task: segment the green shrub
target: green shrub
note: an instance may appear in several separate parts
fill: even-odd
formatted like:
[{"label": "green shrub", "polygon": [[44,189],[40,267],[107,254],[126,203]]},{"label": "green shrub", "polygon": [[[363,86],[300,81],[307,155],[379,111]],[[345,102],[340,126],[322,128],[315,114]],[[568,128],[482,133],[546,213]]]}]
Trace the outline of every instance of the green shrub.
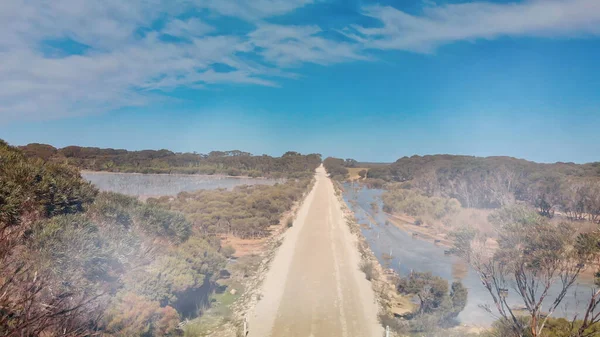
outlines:
[{"label": "green shrub", "polygon": [[132,293],[126,293],[120,297],[118,301],[107,311],[104,321],[104,325],[105,333],[117,336],[146,336],[151,337],[174,336],[178,335],[177,330],[180,318],[176,310],[169,306],[161,307],[157,301],[150,301],[142,297]]},{"label": "green shrub", "polygon": [[459,202],[455,199],[451,199],[436,197],[428,197],[414,190],[404,189],[401,186],[397,185],[388,190],[381,196],[384,203],[384,210],[387,212],[400,212],[412,216],[430,216],[438,220],[451,215],[458,213],[461,207]]},{"label": "green shrub", "polygon": [[264,185],[240,186],[231,191],[223,190],[202,190],[186,193],[181,193],[173,200],[162,198],[152,201],[172,210],[183,212],[196,229],[203,233],[217,234],[215,233],[232,234],[243,238],[258,237],[264,237],[270,233],[269,227],[280,223],[282,215],[291,209],[292,205],[301,198],[310,185],[311,179],[289,180],[284,183],[272,186]]},{"label": "green shrub", "polygon": [[362,261],[360,265],[360,268],[363,273],[364,273],[367,280],[371,281],[375,275],[375,268],[372,261]]},{"label": "green shrub", "polygon": [[137,212],[136,221],[142,230],[149,234],[162,237],[167,238],[176,242],[183,242],[191,235],[191,225],[185,218],[183,214],[166,210],[159,207],[146,204],[142,204]]},{"label": "green shrub", "polygon": [[228,246],[223,246],[221,249],[221,254],[226,257],[229,258],[230,258],[234,255],[236,251],[231,245],[226,245]]},{"label": "green shrub", "polygon": [[70,214],[84,211],[85,207],[94,200],[97,190],[88,182],[82,179],[77,169],[65,165],[47,162],[37,159],[26,158],[19,150],[0,140],[0,220],[9,224],[18,224],[22,215],[26,213],[37,213],[44,217],[50,217],[62,214]]}]

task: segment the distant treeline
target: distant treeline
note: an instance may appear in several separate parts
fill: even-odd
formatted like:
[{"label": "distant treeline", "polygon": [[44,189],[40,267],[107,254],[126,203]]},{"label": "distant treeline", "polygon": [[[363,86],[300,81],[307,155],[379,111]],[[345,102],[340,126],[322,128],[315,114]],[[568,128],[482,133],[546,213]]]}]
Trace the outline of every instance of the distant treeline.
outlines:
[{"label": "distant treeline", "polygon": [[119,149],[71,146],[58,149],[50,145],[33,143],[20,148],[27,157],[36,157],[51,161],[68,163],[81,169],[99,171],[122,172],[153,173],[213,174],[224,174],[232,176],[238,176],[242,175],[256,177],[260,176],[277,178],[282,177],[298,178],[311,176],[316,168],[321,162],[321,154],[315,154],[303,155],[294,151],[286,152],[282,157],[274,157],[266,155],[257,156],[237,150],[227,151],[213,151],[208,154],[188,153],[178,153],[167,150],[151,150],[131,151]]},{"label": "distant treeline", "polygon": [[208,297],[226,266],[226,258],[234,253],[232,247],[222,247],[216,234],[227,233],[242,236],[264,236],[268,234],[267,227],[276,223],[304,193],[311,179],[288,179],[287,183],[274,186],[241,187],[233,191],[220,190],[180,194],[174,201],[158,200],[144,203],[134,198],[114,193],[99,193],[94,186],[82,179],[77,168],[57,161],[28,157],[20,150],[0,140],[0,336],[176,336],[184,334],[177,326],[184,318],[193,317],[210,301]]},{"label": "distant treeline", "polygon": [[[391,164],[367,166],[366,181],[385,183],[402,183],[403,188],[418,190],[426,196],[433,197],[456,198],[464,207],[485,208],[498,208],[519,201],[526,202],[538,208],[541,214],[552,216],[557,209],[574,219],[600,220],[600,162],[584,164],[566,163],[543,164],[510,157],[481,157],[450,155],[436,155],[404,157]],[[340,159],[328,158],[324,163],[334,163],[334,171],[342,175],[345,161]]]}]

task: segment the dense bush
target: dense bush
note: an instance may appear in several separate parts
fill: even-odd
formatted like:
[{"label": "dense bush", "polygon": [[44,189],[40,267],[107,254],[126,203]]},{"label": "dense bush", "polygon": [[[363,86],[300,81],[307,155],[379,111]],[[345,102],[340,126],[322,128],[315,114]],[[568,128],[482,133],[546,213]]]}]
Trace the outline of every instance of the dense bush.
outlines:
[{"label": "dense bush", "polygon": [[182,242],[186,240],[190,236],[191,230],[191,224],[187,222],[183,214],[168,211],[148,204],[144,204],[139,208],[137,216],[139,217],[138,221],[145,232],[154,236]]},{"label": "dense bush", "polygon": [[174,333],[180,316],[174,307],[167,306],[187,291],[194,291],[213,282],[225,263],[219,241],[192,234],[192,224],[181,214],[116,193],[98,193],[91,185],[83,180],[75,168],[57,163],[27,158],[18,150],[0,141],[0,276],[0,335],[88,335],[99,331],[111,335],[131,335],[162,336]]},{"label": "dense bush", "polygon": [[145,298],[131,293],[127,293],[116,300],[112,307],[108,310],[104,319],[104,334],[118,336],[169,336],[178,335],[176,330],[180,320],[179,315],[175,309],[169,306],[161,307],[158,302],[148,300]]},{"label": "dense bush", "polygon": [[48,270],[59,285],[66,290],[95,288],[98,282],[105,281],[111,278],[109,274],[116,261],[113,251],[106,238],[102,236],[97,225],[93,223],[82,214],[60,216],[47,220],[38,222],[34,225],[31,236],[31,240],[28,246],[32,254],[31,259],[40,262],[39,269]]},{"label": "dense bush", "polygon": [[[89,252],[90,256],[69,260],[68,255],[81,249],[98,243],[94,235],[95,228],[91,224],[82,221],[82,226],[75,226],[62,218],[50,219],[53,217],[81,212],[93,201],[97,191],[80,177],[75,169],[58,164],[46,163],[39,159],[26,159],[20,151],[0,140],[0,290],[0,328],[3,335],[36,335],[44,333],[51,334],[59,331],[63,334],[69,334],[80,329],[81,324],[91,324],[81,314],[91,307],[87,305],[95,297],[85,292],[89,285],[81,279],[63,272],[65,268],[80,268],[80,274],[97,278],[98,268],[87,263],[86,258],[98,257],[97,266],[102,265],[105,256],[102,248]],[[71,277],[72,281],[85,290],[81,291],[60,280],[65,277]],[[56,259],[57,269],[46,268],[49,254]],[[69,235],[81,235],[72,241]]]},{"label": "dense bush", "polygon": [[346,165],[346,161],[338,158],[328,157],[322,162],[328,174],[333,178],[338,180],[342,180],[347,178],[349,172],[345,165]]},{"label": "dense bush", "polygon": [[392,186],[381,196],[384,203],[384,210],[387,212],[401,212],[413,216],[432,216],[436,219],[440,219],[457,213],[460,209],[460,204],[456,199],[452,199],[437,197],[429,197],[424,195],[417,191],[400,188],[399,186]]},{"label": "dense bush", "polygon": [[0,140],[0,191],[0,221],[5,225],[18,225],[22,216],[32,215],[46,217],[83,211],[86,205],[93,201],[97,191],[91,184],[81,179],[77,170],[67,166],[44,162],[38,159],[26,159],[21,152]]},{"label": "dense bush", "polygon": [[310,178],[300,180],[289,180],[285,183],[272,186],[263,185],[245,186],[240,186],[231,191],[222,189],[216,190],[201,190],[194,192],[182,192],[174,199],[166,197],[148,200],[152,203],[157,203],[169,209],[179,211],[185,214],[196,230],[206,235],[229,234],[244,238],[257,237],[263,237],[269,234],[269,227],[278,224],[284,212],[288,211],[296,201],[300,200],[312,181]]}]

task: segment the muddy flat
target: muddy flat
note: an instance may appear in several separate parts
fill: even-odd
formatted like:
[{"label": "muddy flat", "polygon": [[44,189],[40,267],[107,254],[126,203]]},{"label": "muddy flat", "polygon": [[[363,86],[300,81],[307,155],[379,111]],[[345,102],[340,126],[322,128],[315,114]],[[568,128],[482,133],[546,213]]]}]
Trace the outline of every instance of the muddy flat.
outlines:
[{"label": "muddy flat", "polygon": [[339,336],[344,337],[357,337],[382,336],[383,332],[377,320],[378,307],[370,284],[359,269],[360,259],[356,244],[356,237],[352,235],[343,217],[340,201],[335,195],[333,185],[321,166],[316,173],[316,183],[300,208],[293,227],[289,229],[273,260],[262,287],[261,296],[254,310],[249,316],[249,336],[254,337],[280,336],[323,337]]}]

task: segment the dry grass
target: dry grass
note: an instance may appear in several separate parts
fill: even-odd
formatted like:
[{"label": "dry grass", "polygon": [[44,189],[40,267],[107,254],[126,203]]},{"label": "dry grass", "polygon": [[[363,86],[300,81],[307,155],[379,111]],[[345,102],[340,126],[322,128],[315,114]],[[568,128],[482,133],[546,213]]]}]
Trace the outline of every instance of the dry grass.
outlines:
[{"label": "dry grass", "polygon": [[[436,220],[431,217],[426,216],[414,217],[399,213],[392,214],[388,214],[389,220],[396,226],[406,231],[414,233],[416,238],[428,241],[433,241],[443,246],[449,247],[453,246],[453,242],[448,238],[448,234],[455,230],[464,226],[475,228],[489,237],[494,237],[493,227],[488,220],[488,216],[493,210],[461,208],[459,212],[443,220]],[[420,225],[414,225],[418,217],[424,222]]]},{"label": "dry grass", "polygon": [[466,226],[471,227],[477,229],[481,233],[493,238],[494,233],[493,226],[488,220],[489,215],[493,212],[493,210],[485,209],[461,208],[459,213],[453,216],[449,224],[452,230],[461,227]]},{"label": "dry grass", "polygon": [[238,258],[250,255],[259,254],[264,250],[264,246],[268,238],[254,239],[243,239],[233,236],[224,236],[221,240],[221,246],[232,246],[235,250],[234,256]]},{"label": "dry grass", "polygon": [[368,168],[348,168],[348,172],[349,180],[356,180],[360,179],[360,177],[358,173],[362,170],[367,170],[368,172]]}]

